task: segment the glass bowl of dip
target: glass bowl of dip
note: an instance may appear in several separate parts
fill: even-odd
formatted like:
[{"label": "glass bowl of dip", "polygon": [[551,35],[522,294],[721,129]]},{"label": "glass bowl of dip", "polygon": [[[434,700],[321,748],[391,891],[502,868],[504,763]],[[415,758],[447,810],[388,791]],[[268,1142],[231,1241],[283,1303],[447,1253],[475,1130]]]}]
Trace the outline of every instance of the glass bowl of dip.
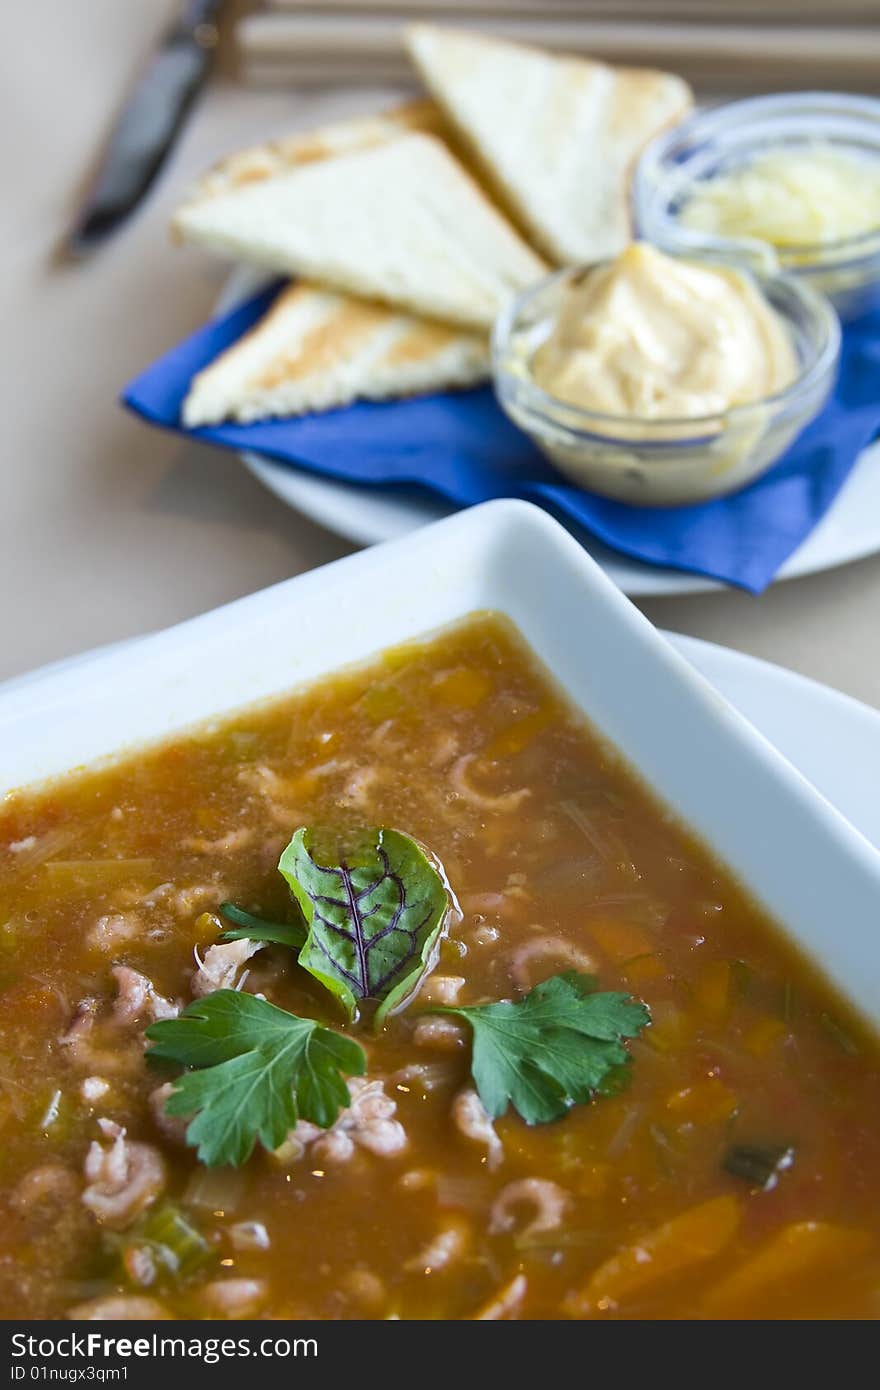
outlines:
[{"label": "glass bowl of dip", "polygon": [[[840,323],[829,301],[794,276],[752,271],[725,263],[724,268],[748,277],[790,336],[796,374],[789,384],[772,394],[709,414],[662,417],[601,411],[570,403],[537,383],[534,373],[536,356],[550,339],[571,294],[587,276],[612,262],[586,267],[568,268],[552,273],[513,299],[496,321],[492,345],[493,373],[496,395],[504,411],[566,477],[584,489],[631,504],[664,507],[694,504],[739,490],[770,468],[823,407],[834,384],[840,348]],[[716,257],[675,256],[691,265],[721,268]]]},{"label": "glass bowl of dip", "polygon": [[830,297],[842,319],[852,319],[880,305],[880,100],[831,92],[801,92],[751,98],[701,112],[653,141],[638,162],[633,185],[634,215],[639,235],[666,250],[717,253],[763,269],[783,268]]}]

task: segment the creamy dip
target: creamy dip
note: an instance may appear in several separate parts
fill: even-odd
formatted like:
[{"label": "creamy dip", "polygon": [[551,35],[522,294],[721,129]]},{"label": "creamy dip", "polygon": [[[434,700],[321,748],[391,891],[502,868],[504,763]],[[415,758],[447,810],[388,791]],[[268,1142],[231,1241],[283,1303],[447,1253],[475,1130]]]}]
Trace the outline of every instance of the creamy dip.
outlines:
[{"label": "creamy dip", "polygon": [[532,376],[537,385],[557,399],[583,409],[642,420],[689,419],[708,416],[772,395],[788,386],[798,373],[795,351],[786,326],[748,275],[732,268],[674,259],[644,243],[633,243],[613,261],[585,273],[567,295],[553,329],[532,360]]}]

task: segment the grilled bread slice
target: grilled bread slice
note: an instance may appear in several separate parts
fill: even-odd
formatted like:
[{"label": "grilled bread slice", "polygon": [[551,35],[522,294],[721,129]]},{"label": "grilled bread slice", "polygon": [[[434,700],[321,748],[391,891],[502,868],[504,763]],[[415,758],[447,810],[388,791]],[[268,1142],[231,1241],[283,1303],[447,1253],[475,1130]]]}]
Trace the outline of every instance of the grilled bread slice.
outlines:
[{"label": "grilled bread slice", "polygon": [[183,207],[286,173],[299,166],[377,145],[406,133],[418,131],[442,137],[448,128],[438,107],[427,98],[406,103],[377,114],[357,117],[332,123],[304,132],[299,132],[240,151],[218,162],[191,186],[181,203]]},{"label": "grilled bread slice", "polygon": [[489,351],[486,337],[390,310],[383,305],[343,295],[304,282],[285,288],[256,327],[195,377],[183,407],[183,421],[189,428],[210,425],[230,418],[245,423],[266,418],[324,411],[350,404],[356,399],[379,399],[474,385],[489,376]]},{"label": "grilled bread slice", "polygon": [[632,167],[645,144],[659,131],[681,118],[692,105],[692,92],[680,78],[659,71],[610,67],[603,63],[565,57],[463,31],[417,23],[406,31],[407,48],[426,86],[462,138],[493,193],[541,253],[557,264],[588,263],[617,253],[630,237],[629,190]]},{"label": "grilled bread slice", "polygon": [[323,159],[180,208],[176,220],[177,231],[190,243],[277,271],[294,274],[364,298],[376,299],[416,314],[486,330],[510,295],[544,274],[545,265],[490,202],[441,140],[416,132],[330,159]]}]

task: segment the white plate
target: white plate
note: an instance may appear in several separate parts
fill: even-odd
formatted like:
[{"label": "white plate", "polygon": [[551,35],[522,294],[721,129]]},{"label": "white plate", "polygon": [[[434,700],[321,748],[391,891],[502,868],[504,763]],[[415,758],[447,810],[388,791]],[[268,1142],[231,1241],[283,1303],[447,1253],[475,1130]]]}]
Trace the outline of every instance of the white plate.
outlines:
[{"label": "white plate", "polygon": [[804,776],[874,844],[880,849],[880,798],[875,794],[880,781],[880,712],[840,692],[781,667],[703,640],[666,632],[667,640],[749,721],[802,772]]},{"label": "white plate", "polygon": [[[756,727],[862,834],[880,849],[880,799],[874,791],[880,783],[880,713],[838,691],[773,664],[700,639],[669,632],[662,634],[714,688]],[[142,639],[134,638],[71,657],[5,682],[0,691],[28,684],[31,680],[72,667],[101,652],[117,651]]]},{"label": "white plate", "polygon": [[[452,514],[457,509],[429,493],[411,489],[381,490],[332,480],[245,452],[241,456],[248,470],[283,502],[317,523],[359,545],[370,545],[399,537],[419,527]],[[845,564],[880,551],[880,441],[863,453],[827,515],[779,571],[777,580],[791,579]],[[563,517],[562,521],[625,594],[642,597],[705,592],[725,587],[700,576],[643,564],[615,552]],[[218,313],[227,312],[265,283],[265,276],[243,266],[230,277],[218,304]]]}]

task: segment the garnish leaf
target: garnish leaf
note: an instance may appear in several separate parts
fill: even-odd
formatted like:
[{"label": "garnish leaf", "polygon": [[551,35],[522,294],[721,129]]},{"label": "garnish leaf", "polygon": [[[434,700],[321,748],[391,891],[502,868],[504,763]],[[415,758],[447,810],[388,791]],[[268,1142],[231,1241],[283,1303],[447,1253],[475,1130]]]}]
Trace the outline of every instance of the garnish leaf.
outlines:
[{"label": "garnish leaf", "polygon": [[278,866],[303,912],[309,931],[298,962],[334,995],[352,1018],[360,999],[380,1000],[376,1021],[378,1027],[388,1013],[406,1001],[434,960],[438,942],[454,904],[440,871],[413,838],[392,829],[364,830],[342,835],[329,831],[304,828],[298,830],[282,855]]},{"label": "garnish leaf", "polygon": [[237,925],[233,928],[227,929],[222,933],[221,940],[226,941],[241,939],[260,940],[282,945],[298,950],[304,944],[307,932],[304,923],[279,923],[258,917],[228,902],[223,902],[217,910],[218,914]]},{"label": "garnish leaf", "polygon": [[473,1035],[471,1070],[478,1094],[489,1115],[497,1119],[511,1105],[528,1124],[548,1122],[561,1118],[571,1106],[620,1089],[621,1069],[631,1062],[621,1039],[634,1037],[651,1021],[647,1006],[620,992],[595,992],[595,979],[571,970],[540,983],[520,1000],[468,1007],[431,1010],[459,1016],[470,1024]]},{"label": "garnish leaf", "polygon": [[258,1138],[269,1151],[278,1147],[301,1117],[327,1129],[351,1100],[343,1075],[362,1075],[365,1070],[365,1052],[353,1040],[247,993],[222,989],[190,1004],[177,1019],[159,1021],[145,1030],[152,1045],[147,1055],[151,1060],[172,1061],[194,1069],[179,1077],[165,1106],[168,1115],[193,1117],[187,1129],[187,1142],[198,1149],[198,1157],[208,1166],[243,1164],[250,1155]]},{"label": "garnish leaf", "polygon": [[722,1168],[731,1175],[744,1179],[752,1188],[769,1192],[777,1185],[780,1174],[792,1167],[795,1159],[795,1149],[791,1146],[773,1144],[769,1145],[737,1144],[728,1148],[722,1160]]}]

